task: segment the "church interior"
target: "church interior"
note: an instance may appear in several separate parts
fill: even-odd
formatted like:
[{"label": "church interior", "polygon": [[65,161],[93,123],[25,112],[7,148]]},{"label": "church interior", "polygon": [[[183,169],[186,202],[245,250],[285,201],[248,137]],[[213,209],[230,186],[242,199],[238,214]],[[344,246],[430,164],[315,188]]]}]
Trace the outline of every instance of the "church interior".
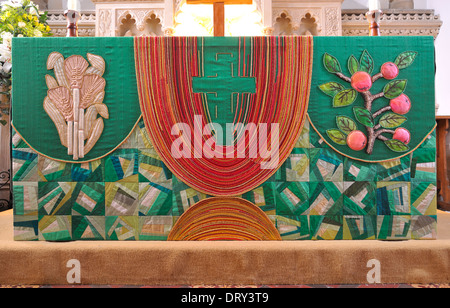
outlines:
[{"label": "church interior", "polygon": [[[62,287],[247,288],[412,288],[450,288],[450,104],[446,95],[450,31],[450,2],[439,0],[32,0],[0,0],[0,239],[0,288],[15,287],[53,288]],[[270,124],[270,145],[262,148],[261,125]],[[178,293],[180,303],[200,301],[194,294]],[[235,128],[229,140],[225,126],[245,123],[245,129]],[[230,144],[239,148],[239,142],[249,142],[241,157]],[[206,126],[197,138],[197,124]],[[262,159],[250,156],[254,148]],[[186,141],[193,133],[192,149]],[[250,129],[255,121],[259,134]]]}]

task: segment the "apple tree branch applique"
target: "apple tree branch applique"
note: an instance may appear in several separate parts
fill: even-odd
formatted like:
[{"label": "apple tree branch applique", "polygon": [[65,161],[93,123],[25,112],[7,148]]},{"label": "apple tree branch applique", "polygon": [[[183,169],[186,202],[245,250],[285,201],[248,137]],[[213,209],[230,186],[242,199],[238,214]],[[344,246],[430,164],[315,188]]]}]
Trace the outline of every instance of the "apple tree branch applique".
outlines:
[{"label": "apple tree branch applique", "polygon": [[[408,81],[404,79],[397,79],[400,71],[412,65],[418,53],[413,51],[402,52],[393,62],[387,62],[382,65],[379,72],[374,74],[375,64],[371,55],[365,49],[359,60],[353,55],[348,58],[348,67],[351,77],[345,75],[338,60],[326,52],[323,57],[323,63],[326,70],[351,86],[347,87],[340,83],[332,81],[319,86],[321,91],[332,98],[332,108],[342,108],[351,107],[360,94],[364,101],[364,107],[353,106],[353,113],[351,117],[340,115],[336,117],[337,128],[327,130],[328,137],[336,144],[346,146],[355,151],[365,150],[368,155],[372,154],[374,147],[382,142],[392,151],[402,153],[410,150],[408,144],[411,139],[411,132],[403,127],[407,119],[406,114],[411,110],[411,100],[405,93]],[[373,86],[381,77],[389,81],[379,93],[372,93]],[[374,108],[374,102],[385,97],[383,106],[377,103],[378,108]],[[358,123],[365,127],[365,132],[358,129]]]}]

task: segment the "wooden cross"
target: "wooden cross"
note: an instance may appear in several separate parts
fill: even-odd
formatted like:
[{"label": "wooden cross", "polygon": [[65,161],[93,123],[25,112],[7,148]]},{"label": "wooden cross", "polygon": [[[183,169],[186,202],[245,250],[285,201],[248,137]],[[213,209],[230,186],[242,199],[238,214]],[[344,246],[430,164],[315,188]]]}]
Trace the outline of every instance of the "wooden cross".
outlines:
[{"label": "wooden cross", "polygon": [[225,28],[225,15],[224,6],[225,4],[229,5],[238,4],[252,4],[252,0],[187,0],[186,3],[189,4],[213,4],[213,17],[214,27],[213,25],[214,32],[214,36],[224,36]]}]

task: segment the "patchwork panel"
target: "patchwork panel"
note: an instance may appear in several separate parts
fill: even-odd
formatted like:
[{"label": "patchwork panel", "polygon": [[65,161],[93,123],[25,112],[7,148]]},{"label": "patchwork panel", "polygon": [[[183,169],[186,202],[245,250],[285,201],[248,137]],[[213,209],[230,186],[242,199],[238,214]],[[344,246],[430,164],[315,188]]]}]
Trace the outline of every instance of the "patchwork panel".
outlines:
[{"label": "patchwork panel", "polygon": [[[409,156],[386,163],[368,163],[351,160],[330,150],[326,144],[316,140],[314,145],[309,142],[314,139],[314,132],[309,130],[310,125],[306,125],[292,153],[283,165],[267,182],[240,196],[261,208],[273,221],[283,240],[335,240],[380,239],[387,240],[436,238],[436,210],[435,149],[430,147],[433,137]],[[103,159],[81,164],[58,162],[34,153],[26,147],[14,149],[13,163],[16,177],[14,181],[14,236],[16,240],[166,240],[175,222],[189,207],[210,196],[195,190],[176,178],[159,158],[146,136],[140,121],[130,138],[120,149]],[[25,145],[15,136],[16,145]]]}]

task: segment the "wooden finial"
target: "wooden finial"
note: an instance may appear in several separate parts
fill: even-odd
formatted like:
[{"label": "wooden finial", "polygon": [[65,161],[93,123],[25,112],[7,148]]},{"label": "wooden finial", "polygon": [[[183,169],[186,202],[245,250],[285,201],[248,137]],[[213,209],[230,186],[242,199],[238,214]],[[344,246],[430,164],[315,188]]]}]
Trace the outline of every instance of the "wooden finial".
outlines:
[{"label": "wooden finial", "polygon": [[66,37],[78,37],[78,22],[80,19],[80,14],[78,11],[72,10],[67,10],[63,13],[66,18],[68,22],[67,27],[67,33]]},{"label": "wooden finial", "polygon": [[371,10],[373,11],[369,11],[366,13],[366,17],[370,24],[369,29],[369,36],[380,36],[380,29],[379,22],[381,17],[383,13],[381,10]]}]

